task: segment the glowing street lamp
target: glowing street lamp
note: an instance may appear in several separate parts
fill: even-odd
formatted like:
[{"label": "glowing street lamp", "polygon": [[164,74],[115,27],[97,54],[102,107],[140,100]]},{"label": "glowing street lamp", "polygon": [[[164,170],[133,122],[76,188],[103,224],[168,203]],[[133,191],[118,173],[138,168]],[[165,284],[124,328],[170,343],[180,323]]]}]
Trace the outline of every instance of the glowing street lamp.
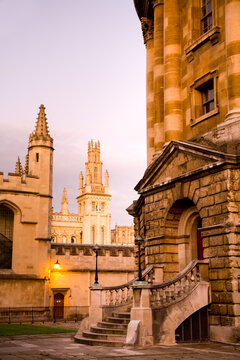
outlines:
[{"label": "glowing street lamp", "polygon": [[58,259],[54,265],[54,270],[59,270],[60,269],[60,265],[58,261]]}]

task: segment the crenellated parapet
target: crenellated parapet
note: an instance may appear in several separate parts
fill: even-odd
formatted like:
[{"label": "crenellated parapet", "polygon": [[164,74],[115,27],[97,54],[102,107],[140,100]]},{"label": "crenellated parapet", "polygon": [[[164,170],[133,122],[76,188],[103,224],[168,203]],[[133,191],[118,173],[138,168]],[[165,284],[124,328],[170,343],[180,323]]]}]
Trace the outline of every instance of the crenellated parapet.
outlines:
[{"label": "crenellated parapet", "polygon": [[[94,246],[93,244],[57,244],[51,243],[51,268],[54,269],[54,265],[58,259],[61,269],[61,271],[95,271],[96,261],[96,256],[93,250]],[[100,245],[99,258],[98,256],[99,271],[112,271],[116,272],[118,271],[122,272],[123,270],[131,272],[135,270],[134,246],[106,245]]]}]

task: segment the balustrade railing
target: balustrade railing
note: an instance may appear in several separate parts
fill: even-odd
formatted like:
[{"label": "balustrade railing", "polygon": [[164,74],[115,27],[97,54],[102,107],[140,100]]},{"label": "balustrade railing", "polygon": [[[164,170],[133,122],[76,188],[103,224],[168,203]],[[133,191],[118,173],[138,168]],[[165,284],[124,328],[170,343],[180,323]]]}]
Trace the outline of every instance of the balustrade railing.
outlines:
[{"label": "balustrade railing", "polygon": [[[102,287],[101,290],[105,292],[105,305],[108,306],[115,306],[131,304],[133,300],[133,295],[132,284],[139,279],[137,277],[126,283],[118,286],[114,286]],[[154,267],[155,266],[151,265],[144,270],[142,274],[142,278],[148,283],[151,284],[153,280],[153,275],[154,275],[153,271]]]},{"label": "balustrade railing", "polygon": [[171,280],[163,282],[160,284],[154,284],[150,286],[150,299],[151,307],[162,307],[167,306],[172,303],[178,300],[186,295],[195,288],[200,281],[201,277],[200,276],[200,269],[199,264],[208,266],[208,264],[202,261],[194,260],[189,263],[189,264],[185,269],[176,276],[171,279]]}]

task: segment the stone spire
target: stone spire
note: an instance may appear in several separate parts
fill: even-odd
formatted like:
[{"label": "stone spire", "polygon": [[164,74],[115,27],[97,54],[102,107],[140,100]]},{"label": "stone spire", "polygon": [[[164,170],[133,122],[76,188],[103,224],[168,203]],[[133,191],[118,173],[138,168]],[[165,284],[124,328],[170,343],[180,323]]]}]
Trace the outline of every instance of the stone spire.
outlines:
[{"label": "stone spire", "polygon": [[30,134],[29,140],[30,142],[33,140],[47,140],[51,142],[51,144],[53,140],[51,137],[49,133],[47,119],[45,112],[45,108],[43,104],[41,104],[39,108],[40,110],[38,114],[37,121],[35,126],[35,130]]},{"label": "stone spire", "polygon": [[20,160],[19,156],[18,159],[16,163],[15,170],[15,174],[20,175],[22,176],[23,174],[23,170]]},{"label": "stone spire", "polygon": [[68,201],[66,188],[64,188],[63,191],[61,205],[61,212],[63,215],[67,215],[69,214],[68,205]]}]

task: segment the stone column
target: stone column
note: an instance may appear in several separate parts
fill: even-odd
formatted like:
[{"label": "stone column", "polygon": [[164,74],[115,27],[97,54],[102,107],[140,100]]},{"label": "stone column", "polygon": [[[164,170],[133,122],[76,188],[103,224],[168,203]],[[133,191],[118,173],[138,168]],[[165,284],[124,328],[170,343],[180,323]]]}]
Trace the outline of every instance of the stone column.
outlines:
[{"label": "stone column", "polygon": [[227,70],[228,92],[228,113],[226,117],[227,120],[237,119],[240,120],[240,0],[225,0],[225,17],[226,39],[227,63]]},{"label": "stone column", "polygon": [[165,66],[164,93],[164,119],[165,141],[166,142],[173,140],[180,140],[182,137],[183,125],[182,114],[181,91],[181,54],[180,31],[180,4],[179,0],[167,0],[164,4],[164,62]]},{"label": "stone column", "polygon": [[164,0],[154,0],[153,4],[154,10],[154,76],[154,115],[155,119],[154,126],[154,145],[155,151],[161,150],[164,143],[164,65],[163,50],[164,46],[163,42],[164,34],[163,28],[164,22]]},{"label": "stone column", "polygon": [[147,164],[149,164],[155,151],[154,146],[154,101],[153,78],[153,63],[154,55],[153,32],[153,21],[147,18],[143,17],[141,20],[144,42],[146,46],[146,102],[147,132]]}]

